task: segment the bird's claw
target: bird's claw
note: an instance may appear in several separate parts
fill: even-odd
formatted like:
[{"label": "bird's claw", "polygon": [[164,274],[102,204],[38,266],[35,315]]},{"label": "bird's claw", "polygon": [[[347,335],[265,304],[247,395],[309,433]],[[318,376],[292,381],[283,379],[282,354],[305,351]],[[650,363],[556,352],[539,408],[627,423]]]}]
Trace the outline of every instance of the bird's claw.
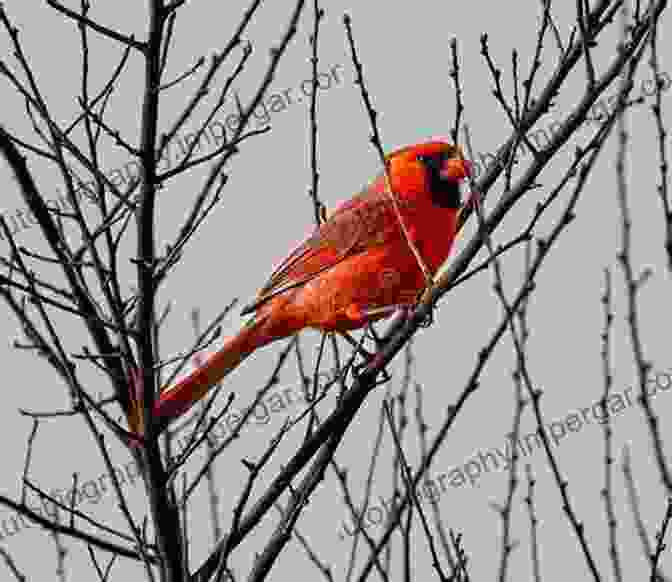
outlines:
[{"label": "bird's claw", "polygon": [[[404,322],[413,316],[413,315],[420,305],[422,296],[424,292],[417,297],[415,302],[411,304],[401,305],[399,307],[402,313],[403,319],[404,317]],[[433,324],[433,306],[430,311],[427,315],[419,325],[421,327],[426,328]]]},{"label": "bird's claw", "polygon": [[433,314],[434,308],[432,307],[429,312],[419,325],[419,327],[426,328],[430,327],[433,323],[434,322],[434,318]]},{"label": "bird's claw", "polygon": [[[366,373],[369,368],[375,365],[375,357],[368,360],[363,361],[358,364],[352,364],[351,369],[352,375],[355,381],[359,381],[364,373]],[[383,367],[379,372],[382,376],[381,380],[376,380],[375,385],[382,384],[391,381],[391,376],[387,369]]]}]

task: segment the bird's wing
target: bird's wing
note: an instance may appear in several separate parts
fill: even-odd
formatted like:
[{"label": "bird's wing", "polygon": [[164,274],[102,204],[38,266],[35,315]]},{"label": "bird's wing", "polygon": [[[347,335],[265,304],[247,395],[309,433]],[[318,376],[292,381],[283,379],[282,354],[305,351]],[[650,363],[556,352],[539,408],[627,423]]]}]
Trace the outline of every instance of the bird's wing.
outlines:
[{"label": "bird's wing", "polygon": [[262,303],[274,296],[311,280],[321,272],[334,266],[343,260],[374,246],[384,244],[392,238],[400,235],[398,223],[388,198],[376,188],[364,191],[338,207],[331,216],[288,256],[272,274],[266,284],[259,292],[255,300],[241,311],[243,315],[254,311]]}]

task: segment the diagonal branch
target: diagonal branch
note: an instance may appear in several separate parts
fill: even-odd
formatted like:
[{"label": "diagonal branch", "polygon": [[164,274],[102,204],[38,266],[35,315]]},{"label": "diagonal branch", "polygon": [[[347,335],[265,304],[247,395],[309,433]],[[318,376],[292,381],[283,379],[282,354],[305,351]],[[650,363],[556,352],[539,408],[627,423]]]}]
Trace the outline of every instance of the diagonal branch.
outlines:
[{"label": "diagonal branch", "polygon": [[57,532],[85,542],[100,549],[139,561],[143,561],[146,557],[151,563],[157,564],[157,557],[151,553],[144,557],[135,550],[97,537],[70,526],[63,525],[53,522],[32,510],[27,506],[17,502],[0,494],[0,504],[4,505],[23,515],[48,530]]},{"label": "diagonal branch", "polygon": [[148,48],[146,43],[135,40],[134,36],[125,35],[114,30],[99,24],[92,20],[64,6],[55,0],[46,0],[47,4],[59,12],[77,22],[85,25],[89,27],[93,30],[107,37],[115,40],[123,44],[142,52],[147,52]]}]

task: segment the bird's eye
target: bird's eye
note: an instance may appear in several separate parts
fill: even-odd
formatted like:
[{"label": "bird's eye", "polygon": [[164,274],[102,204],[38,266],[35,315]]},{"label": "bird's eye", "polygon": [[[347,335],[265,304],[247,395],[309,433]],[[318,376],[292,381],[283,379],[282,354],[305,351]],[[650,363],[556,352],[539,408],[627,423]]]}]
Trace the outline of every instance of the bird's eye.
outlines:
[{"label": "bird's eye", "polygon": [[430,168],[434,168],[440,166],[443,162],[451,157],[449,152],[445,151],[441,151],[436,153],[428,154],[421,154],[417,156],[417,160],[421,162]]}]

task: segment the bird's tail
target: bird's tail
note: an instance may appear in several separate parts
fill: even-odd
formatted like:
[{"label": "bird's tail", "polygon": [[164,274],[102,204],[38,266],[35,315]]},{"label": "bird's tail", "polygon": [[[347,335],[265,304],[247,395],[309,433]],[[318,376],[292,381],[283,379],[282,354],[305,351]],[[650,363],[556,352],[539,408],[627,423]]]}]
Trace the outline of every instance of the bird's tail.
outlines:
[{"label": "bird's tail", "polygon": [[252,321],[243,327],[237,335],[226,340],[221,349],[209,357],[204,364],[179,381],[173,386],[163,391],[155,403],[154,412],[157,434],[163,431],[169,423],[183,415],[213,387],[232,371],[247,357],[259,347],[269,342],[261,330],[264,317]]}]

